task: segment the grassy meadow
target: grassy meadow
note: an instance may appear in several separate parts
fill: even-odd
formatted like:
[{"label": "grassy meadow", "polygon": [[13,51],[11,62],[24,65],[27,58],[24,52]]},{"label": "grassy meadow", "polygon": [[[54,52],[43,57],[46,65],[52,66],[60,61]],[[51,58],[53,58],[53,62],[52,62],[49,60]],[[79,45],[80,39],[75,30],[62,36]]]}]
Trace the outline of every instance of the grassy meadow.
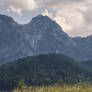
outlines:
[{"label": "grassy meadow", "polygon": [[92,92],[92,85],[86,84],[80,84],[76,85],[72,85],[68,86],[70,85],[66,86],[68,85],[58,86],[60,85],[56,86],[58,85],[54,86],[50,86],[46,87],[47,86],[43,87],[45,86],[41,87],[28,87],[30,88],[26,87],[22,88],[14,89],[13,92]]}]

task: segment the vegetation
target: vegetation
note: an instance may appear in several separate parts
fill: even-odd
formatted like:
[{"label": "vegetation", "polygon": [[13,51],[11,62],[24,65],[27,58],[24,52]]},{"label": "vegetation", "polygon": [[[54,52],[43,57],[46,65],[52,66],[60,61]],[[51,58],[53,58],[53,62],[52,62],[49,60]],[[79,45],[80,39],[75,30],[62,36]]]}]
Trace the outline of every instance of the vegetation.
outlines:
[{"label": "vegetation", "polygon": [[[58,84],[56,85],[67,84],[75,84],[81,82],[92,82],[92,71],[90,71],[85,67],[76,61],[66,56],[58,54],[49,54],[45,55],[41,55],[29,57],[18,60],[14,62],[3,65],[0,68],[0,90],[11,90],[16,87],[17,87],[21,80],[28,86],[52,86]],[[53,86],[52,89],[54,89]],[[21,86],[20,87],[21,89]]]},{"label": "vegetation", "polygon": [[76,85],[67,85],[69,86],[65,85],[59,86],[57,85],[53,86],[49,86],[35,87],[23,88],[23,90],[22,91],[19,89],[14,89],[13,92],[88,92],[92,92],[92,86],[88,84],[76,84],[78,85],[74,84]]},{"label": "vegetation", "polygon": [[92,69],[92,60],[87,60],[89,61],[85,61],[81,62],[81,64],[90,69]]}]

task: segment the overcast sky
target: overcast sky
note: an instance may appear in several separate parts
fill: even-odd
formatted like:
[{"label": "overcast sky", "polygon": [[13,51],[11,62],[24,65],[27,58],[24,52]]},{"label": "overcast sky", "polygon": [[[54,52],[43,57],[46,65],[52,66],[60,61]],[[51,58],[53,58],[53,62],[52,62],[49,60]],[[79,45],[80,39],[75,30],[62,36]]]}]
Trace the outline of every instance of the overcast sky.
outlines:
[{"label": "overcast sky", "polygon": [[58,23],[63,29],[63,30],[71,36],[83,36],[92,35],[92,0],[0,0],[0,14],[5,14],[9,16],[12,16],[16,22],[17,21],[19,23],[24,24],[29,22],[32,18],[32,17],[36,16],[40,14],[49,16],[50,17]]}]

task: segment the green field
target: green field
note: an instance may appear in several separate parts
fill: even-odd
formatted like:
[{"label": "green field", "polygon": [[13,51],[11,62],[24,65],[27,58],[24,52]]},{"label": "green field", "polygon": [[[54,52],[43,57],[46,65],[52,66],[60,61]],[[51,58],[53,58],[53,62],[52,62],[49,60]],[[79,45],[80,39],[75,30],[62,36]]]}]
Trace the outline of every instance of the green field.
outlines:
[{"label": "green field", "polygon": [[14,91],[12,92],[92,92],[92,85],[86,84],[77,84],[79,85],[74,84],[76,85],[72,85],[68,86],[70,85],[66,86],[68,85],[59,86],[61,85],[51,86],[45,87],[47,86],[43,87],[45,86],[41,87],[28,87],[30,88],[26,87],[12,90]]}]

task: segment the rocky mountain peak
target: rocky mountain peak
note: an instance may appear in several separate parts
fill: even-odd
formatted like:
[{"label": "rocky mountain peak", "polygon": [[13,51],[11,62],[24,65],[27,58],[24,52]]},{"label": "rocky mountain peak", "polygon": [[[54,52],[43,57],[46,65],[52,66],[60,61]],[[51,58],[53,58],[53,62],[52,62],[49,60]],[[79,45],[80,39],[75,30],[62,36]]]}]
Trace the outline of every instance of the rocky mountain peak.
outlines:
[{"label": "rocky mountain peak", "polygon": [[35,17],[34,17],[30,23],[26,24],[25,29],[26,27],[26,31],[27,30],[30,32],[34,33],[37,32],[35,33],[40,32],[41,33],[46,32],[54,34],[53,33],[55,34],[55,32],[60,33],[58,32],[62,33],[61,32],[63,33],[63,29],[53,20],[47,16],[39,15]]},{"label": "rocky mountain peak", "polygon": [[11,17],[4,15],[0,15],[0,23],[10,23],[14,22],[15,23],[13,19]]},{"label": "rocky mountain peak", "polygon": [[54,22],[47,16],[39,15],[35,17],[34,17],[31,22],[36,22],[34,21],[38,22],[36,21],[48,22]]}]

